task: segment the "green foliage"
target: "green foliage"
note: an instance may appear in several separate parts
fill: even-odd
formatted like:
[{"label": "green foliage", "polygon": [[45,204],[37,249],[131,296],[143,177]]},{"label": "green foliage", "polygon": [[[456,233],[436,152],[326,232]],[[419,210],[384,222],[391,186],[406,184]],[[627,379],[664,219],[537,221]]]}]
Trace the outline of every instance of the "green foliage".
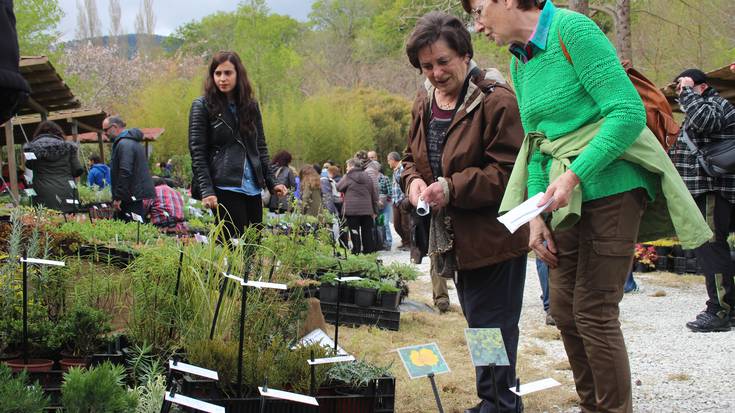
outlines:
[{"label": "green foliage", "polygon": [[390,366],[377,366],[365,360],[356,360],[355,362],[349,363],[338,363],[333,365],[327,372],[327,376],[331,381],[346,384],[353,388],[358,388],[366,386],[372,381],[384,376],[389,375],[390,370]]},{"label": "green foliage", "polygon": [[0,364],[0,401],[0,413],[41,413],[48,405],[48,400],[44,393],[43,389],[38,383],[30,384],[27,371],[23,371],[14,377],[11,371],[5,364]]},{"label": "green foliage", "polygon": [[371,289],[375,289],[377,290],[380,286],[380,282],[378,281],[367,278],[368,279],[357,280],[359,281],[350,282],[349,285],[354,287],[361,288]]},{"label": "green foliage", "polygon": [[134,386],[147,386],[157,378],[165,373],[165,366],[160,357],[154,351],[153,347],[144,342],[142,345],[135,344],[131,347],[127,357],[127,365],[128,372]]},{"label": "green foliage", "polygon": [[79,200],[82,205],[90,204],[105,203],[111,203],[112,201],[111,186],[108,186],[102,189],[95,185],[90,187],[85,185],[78,185],[78,192]]},{"label": "green foliage", "polygon": [[110,316],[104,312],[89,306],[80,304],[76,304],[64,314],[56,328],[62,342],[74,357],[81,357],[93,354],[96,349],[102,344],[103,335],[109,333],[111,329],[110,324]]},{"label": "green foliage", "polygon": [[125,375],[124,367],[107,362],[87,370],[74,367],[64,374],[64,382],[62,386],[62,400],[64,408],[70,413],[130,413],[135,412],[137,401],[136,393],[128,391],[124,383]]},{"label": "green foliage", "polygon": [[162,374],[158,374],[136,389],[139,399],[135,413],[158,413],[161,409],[161,402],[163,399],[166,388],[166,377]]},{"label": "green foliage", "polygon": [[387,282],[381,282],[379,285],[378,293],[381,294],[397,293],[401,290],[395,286],[395,282],[389,282],[385,281]]},{"label": "green foliage", "polygon": [[[79,234],[87,243],[107,243],[116,244],[124,242],[131,243],[135,243],[137,240],[138,222],[126,222],[115,220],[98,220],[92,223],[87,221],[83,222],[70,221],[63,224],[56,231],[62,234],[71,233]],[[141,243],[154,240],[160,237],[160,233],[155,226],[148,224],[140,224],[140,239]]]},{"label": "green foliage", "polygon": [[14,0],[14,9],[16,17],[16,27],[21,55],[47,55],[49,50],[49,45],[53,44],[60,36],[57,27],[64,14],[59,4],[58,0]]}]

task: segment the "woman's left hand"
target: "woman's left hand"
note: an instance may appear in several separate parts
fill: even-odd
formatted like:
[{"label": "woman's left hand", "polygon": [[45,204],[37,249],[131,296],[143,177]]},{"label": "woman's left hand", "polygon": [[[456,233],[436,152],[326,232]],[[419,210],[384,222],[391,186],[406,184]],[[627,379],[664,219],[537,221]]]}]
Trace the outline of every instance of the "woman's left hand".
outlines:
[{"label": "woman's left hand", "polygon": [[425,189],[421,194],[421,198],[428,204],[432,207],[443,207],[447,205],[447,200],[444,195],[444,190],[442,186],[439,182],[434,182]]},{"label": "woman's left hand", "polygon": [[279,184],[274,186],[273,190],[275,194],[276,195],[280,197],[284,196],[288,194],[288,190],[286,186],[282,184]]},{"label": "woman's left hand", "polygon": [[579,177],[570,169],[569,169],[555,180],[547,189],[537,206],[542,206],[553,198],[553,202],[547,207],[545,211],[554,211],[568,205],[571,197],[572,192],[576,186],[580,183]]}]

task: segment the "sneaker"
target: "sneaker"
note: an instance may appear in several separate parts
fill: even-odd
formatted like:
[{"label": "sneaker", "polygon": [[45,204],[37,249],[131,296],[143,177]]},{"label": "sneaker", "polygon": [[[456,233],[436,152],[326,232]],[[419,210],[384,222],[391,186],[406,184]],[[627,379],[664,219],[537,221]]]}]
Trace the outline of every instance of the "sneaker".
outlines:
[{"label": "sneaker", "polygon": [[450,304],[448,300],[440,300],[435,303],[435,305],[440,312],[440,313],[444,313],[448,311]]},{"label": "sneaker", "polygon": [[729,318],[720,318],[714,314],[705,311],[697,315],[696,320],[686,323],[687,327],[694,332],[723,332],[730,331],[730,324],[731,322]]},{"label": "sneaker", "polygon": [[556,326],[556,323],[554,319],[549,312],[546,313],[545,324],[551,326]]}]

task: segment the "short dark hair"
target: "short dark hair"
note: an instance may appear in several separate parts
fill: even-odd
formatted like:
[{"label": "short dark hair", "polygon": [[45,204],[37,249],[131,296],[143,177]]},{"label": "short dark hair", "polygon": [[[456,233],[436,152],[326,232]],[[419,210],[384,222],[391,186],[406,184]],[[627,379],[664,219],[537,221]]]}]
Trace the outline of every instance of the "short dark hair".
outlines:
[{"label": "short dark hair", "polygon": [[107,118],[109,124],[118,126],[122,128],[126,128],[126,124],[122,118],[118,116],[111,116]]},{"label": "short dark hair", "polygon": [[[545,4],[546,0],[517,0],[517,8],[523,10],[531,10],[537,8],[543,8]],[[467,13],[471,12],[470,0],[461,0],[462,6]],[[497,2],[497,0],[490,0],[494,2]]]},{"label": "short dark hair", "polygon": [[419,19],[406,44],[406,52],[410,62],[414,67],[420,70],[420,64],[418,56],[421,49],[431,45],[440,40],[444,40],[450,48],[456,52],[461,56],[466,56],[473,57],[473,51],[470,34],[462,21],[456,17],[442,12],[430,12]]},{"label": "short dark hair", "polygon": [[280,167],[284,167],[289,165],[292,160],[292,156],[289,152],[285,150],[281,150],[274,155],[272,159],[271,163]]},{"label": "short dark hair", "polygon": [[65,135],[62,129],[58,124],[53,121],[46,120],[41,122],[40,122],[33,135],[34,139],[42,135],[53,136],[63,140]]},{"label": "short dark hair", "polygon": [[94,163],[95,164],[101,163],[102,161],[100,155],[94,153],[90,155],[88,159]]}]

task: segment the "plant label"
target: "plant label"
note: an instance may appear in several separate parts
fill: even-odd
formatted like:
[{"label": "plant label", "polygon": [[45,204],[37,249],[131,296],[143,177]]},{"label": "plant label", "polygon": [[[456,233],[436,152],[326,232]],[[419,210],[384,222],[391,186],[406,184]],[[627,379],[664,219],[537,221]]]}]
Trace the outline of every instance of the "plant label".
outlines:
[{"label": "plant label", "polygon": [[76,189],[77,187],[76,182],[73,180],[68,180],[68,183],[71,189]]},{"label": "plant label", "polygon": [[347,356],[341,356],[326,358],[322,358],[313,360],[307,360],[308,365],[315,365],[330,364],[337,363],[350,362],[355,361],[355,357],[351,355]]},{"label": "plant label", "polygon": [[264,288],[266,289],[287,290],[287,285],[285,284],[272,283],[268,282],[254,281],[249,281],[243,284],[245,286],[262,289]]},{"label": "plant label", "polygon": [[106,203],[102,203],[101,206],[103,208],[108,208],[108,205]]},{"label": "plant label", "polygon": [[510,365],[501,332],[499,328],[466,328],[465,331],[466,340],[474,367],[487,366],[493,364],[497,366],[508,366]]},{"label": "plant label", "polygon": [[100,209],[95,205],[94,205],[91,207],[95,210],[96,210]]},{"label": "plant label", "polygon": [[432,373],[435,375],[451,372],[436,343],[429,343],[429,344],[410,346],[397,349],[402,362],[411,379],[415,379],[427,376]]},{"label": "plant label", "polygon": [[192,206],[190,206],[189,209],[190,213],[195,216],[195,217],[200,218],[203,216],[200,210]]},{"label": "plant label", "polygon": [[130,213],[132,219],[137,222],[142,223],[144,222],[142,216],[139,215],[133,212]]},{"label": "plant label", "polygon": [[189,198],[188,201],[189,205],[194,206],[197,204],[197,200],[196,200],[193,198]]},{"label": "plant label", "polygon": [[23,262],[30,264],[45,265],[64,267],[65,263],[62,261],[57,261],[41,259],[33,258],[24,258],[26,259],[21,258],[20,261]]},{"label": "plant label", "polygon": [[30,152],[24,152],[25,159],[28,160],[36,160],[37,158],[35,154],[36,153]]},{"label": "plant label", "polygon": [[[323,347],[330,350],[334,349],[334,341],[323,330],[319,329],[315,329],[302,338],[296,345],[292,346],[292,349],[297,348],[299,345],[304,346],[308,346],[312,344],[319,344]],[[337,345],[337,354],[346,356],[349,354],[341,347]]]},{"label": "plant label", "polygon": [[215,371],[206,369],[193,365],[181,362],[178,362],[174,364],[174,360],[169,360],[169,369],[179,371],[214,380],[218,380],[218,373]]},{"label": "plant label", "polygon": [[37,196],[37,194],[33,188],[28,188],[23,191],[25,192],[27,196],[32,197]]},{"label": "plant label", "polygon": [[241,284],[241,285],[245,285],[244,279],[240,277],[238,277],[234,275],[228,274],[225,272],[223,272],[223,275],[227,278],[231,279]]},{"label": "plant label", "polygon": [[137,201],[137,198],[135,196],[131,196],[131,201],[133,202]]},{"label": "plant label", "polygon": [[262,397],[266,397],[278,399],[291,401],[299,403],[311,405],[315,406],[319,406],[318,401],[314,397],[278,390],[271,389],[269,388],[259,387],[259,392]]},{"label": "plant label", "polygon": [[526,384],[521,385],[518,391],[515,386],[509,388],[510,391],[519,396],[522,397],[528,394],[558,386],[560,386],[560,383],[552,378],[547,378],[545,379]]},{"label": "plant label", "polygon": [[67,204],[73,204],[71,205],[78,204],[80,203],[77,200],[73,199],[67,199],[65,200]]},{"label": "plant label", "polygon": [[195,409],[201,411],[209,413],[225,413],[225,409],[224,407],[208,403],[195,399],[177,394],[172,396],[170,391],[165,393],[165,400],[178,405]]},{"label": "plant label", "polygon": [[363,279],[362,277],[352,276],[347,277],[338,278],[336,279],[340,282],[346,282],[359,281]]},{"label": "plant label", "polygon": [[206,244],[205,245],[209,244],[209,239],[205,236],[197,233],[197,234],[194,235],[196,241],[202,244]]}]

